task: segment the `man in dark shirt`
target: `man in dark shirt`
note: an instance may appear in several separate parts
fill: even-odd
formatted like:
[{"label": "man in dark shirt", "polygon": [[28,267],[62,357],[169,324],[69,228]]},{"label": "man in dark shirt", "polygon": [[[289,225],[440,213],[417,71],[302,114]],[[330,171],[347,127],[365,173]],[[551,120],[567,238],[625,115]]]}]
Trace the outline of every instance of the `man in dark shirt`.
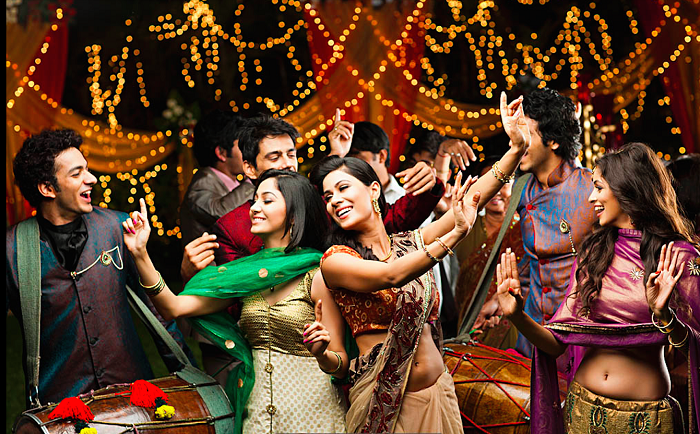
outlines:
[{"label": "man in dark shirt", "polygon": [[[36,208],[40,235],[41,270],[34,270],[41,273],[41,318],[23,316],[19,294],[17,244],[30,241],[17,239],[17,224],[6,231],[6,307],[21,321],[36,321],[40,324],[39,381],[37,390],[27,390],[27,406],[38,403],[46,404],[118,383],[128,383],[154,377],[134,326],[129,308],[126,288],[127,284],[138,294],[193,361],[193,357],[174,321],[166,322],[155,310],[141,288],[135,266],[123,243],[122,222],[128,218],[127,213],[92,207],[90,194],[96,179],[89,171],[86,160],[80,151],[81,137],[72,130],[45,131],[26,140],[14,160],[14,176],[24,197]],[[180,369],[180,364],[157,337],[155,342],[170,372]],[[30,379],[25,365],[25,378]]]}]

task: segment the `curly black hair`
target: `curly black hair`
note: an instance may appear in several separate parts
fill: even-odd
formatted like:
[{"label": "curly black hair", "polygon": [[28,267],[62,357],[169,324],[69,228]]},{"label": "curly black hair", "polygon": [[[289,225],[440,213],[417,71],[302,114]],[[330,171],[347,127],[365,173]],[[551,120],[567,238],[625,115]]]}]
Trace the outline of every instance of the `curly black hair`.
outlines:
[{"label": "curly black hair", "polygon": [[554,150],[555,154],[569,161],[577,158],[581,148],[580,138],[582,130],[579,120],[576,115],[576,108],[574,102],[569,98],[550,88],[543,88],[534,91],[525,96],[522,103],[525,115],[537,122],[544,146],[548,146],[553,143],[558,143],[559,147]]},{"label": "curly black hair", "polygon": [[59,190],[56,174],[55,161],[59,154],[72,147],[79,149],[83,138],[75,131],[68,129],[63,130],[44,130],[40,133],[32,136],[25,140],[22,147],[14,158],[13,169],[15,180],[22,194],[33,207],[37,208],[44,199],[36,186],[47,183]]},{"label": "curly black hair", "polygon": [[206,167],[214,165],[217,160],[215,149],[219,146],[226,151],[227,156],[230,156],[234,143],[239,137],[240,130],[244,122],[243,118],[237,115],[217,109],[215,109],[198,121],[194,129],[194,140],[193,153],[200,166]]}]

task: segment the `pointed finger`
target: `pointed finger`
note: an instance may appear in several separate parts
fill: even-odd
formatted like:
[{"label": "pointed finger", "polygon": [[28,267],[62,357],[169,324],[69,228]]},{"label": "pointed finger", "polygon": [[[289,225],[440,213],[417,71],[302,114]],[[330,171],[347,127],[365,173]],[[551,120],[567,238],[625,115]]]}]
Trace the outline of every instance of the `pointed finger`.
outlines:
[{"label": "pointed finger", "polygon": [[500,97],[500,106],[501,116],[503,117],[507,116],[507,110],[508,106],[506,93],[502,90]]},{"label": "pointed finger", "polygon": [[334,119],[334,124],[338,124],[341,120],[341,113],[339,108],[336,108]]},{"label": "pointed finger", "polygon": [[147,218],[147,207],[144,198],[140,198],[139,200],[140,206],[140,212],[144,220]]}]

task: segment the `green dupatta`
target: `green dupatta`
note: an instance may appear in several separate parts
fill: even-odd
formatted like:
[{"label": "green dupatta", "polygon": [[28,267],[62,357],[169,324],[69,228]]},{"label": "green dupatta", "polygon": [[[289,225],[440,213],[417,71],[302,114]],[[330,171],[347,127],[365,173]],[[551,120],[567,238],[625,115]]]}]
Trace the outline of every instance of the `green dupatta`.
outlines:
[{"label": "green dupatta", "polygon": [[[283,248],[267,248],[253,255],[218,266],[207,267],[195,275],[186,285],[184,289],[179,295],[194,295],[224,299],[244,297],[286,282],[319,266],[321,252],[308,248],[298,248],[289,253],[285,253]],[[251,348],[238,325],[231,316],[224,312],[188,318],[194,329],[224,351],[242,362],[233,369],[227,380],[225,390],[235,409],[234,428],[235,433],[242,433],[242,422],[245,417],[245,406],[252,391],[255,380]]]}]

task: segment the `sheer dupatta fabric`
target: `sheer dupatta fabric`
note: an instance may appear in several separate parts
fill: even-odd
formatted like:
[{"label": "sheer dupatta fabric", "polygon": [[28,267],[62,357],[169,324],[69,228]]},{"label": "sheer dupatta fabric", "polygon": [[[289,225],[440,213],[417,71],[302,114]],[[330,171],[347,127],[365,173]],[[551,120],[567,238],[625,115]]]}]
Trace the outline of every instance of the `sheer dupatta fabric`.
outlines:
[{"label": "sheer dupatta fabric", "polygon": [[[580,315],[581,302],[576,292],[575,265],[571,275],[571,281],[566,297],[553,318],[546,326],[558,341],[569,346],[561,357],[567,358],[570,369],[567,375],[570,383],[587,349],[592,347],[618,349],[649,346],[663,346],[668,344],[667,337],[652,324],[645,293],[643,274],[643,264],[639,254],[641,231],[620,229],[615,247],[615,256],[603,279],[602,288],[587,317]],[[678,264],[685,269],[675,289],[680,306],[670,306],[675,309],[678,319],[685,324],[688,330],[687,359],[689,366],[689,387],[692,391],[692,398],[689,404],[689,426],[700,426],[698,411],[700,407],[700,374],[698,366],[700,359],[700,273],[698,269],[698,251],[692,244],[685,242],[676,242],[673,248],[679,250]],[[559,396],[555,357],[535,348],[532,365],[532,418],[531,431],[543,434],[564,434],[563,412]]]}]

